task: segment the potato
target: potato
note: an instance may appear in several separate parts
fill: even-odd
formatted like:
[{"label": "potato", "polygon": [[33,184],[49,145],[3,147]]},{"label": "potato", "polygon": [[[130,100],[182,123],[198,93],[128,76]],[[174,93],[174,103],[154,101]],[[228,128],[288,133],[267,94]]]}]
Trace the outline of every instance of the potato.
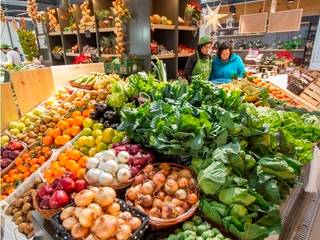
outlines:
[{"label": "potato", "polygon": [[13,208],[14,207],[10,206],[6,208],[5,213],[5,214],[9,215],[13,215],[12,212]]},{"label": "potato", "polygon": [[26,196],[23,198],[23,202],[26,203],[31,203],[32,201],[32,200],[31,196]]},{"label": "potato", "polygon": [[13,215],[21,209],[15,208],[13,208],[12,212],[12,216]]},{"label": "potato", "polygon": [[19,232],[24,233],[24,230],[27,225],[27,223],[23,222],[24,223],[20,223],[18,226],[18,230]]},{"label": "potato", "polygon": [[13,221],[16,221],[17,218],[21,216],[23,216],[23,212],[21,211],[19,211],[15,213],[12,218]]},{"label": "potato", "polygon": [[25,219],[23,216],[19,216],[15,221],[15,224],[18,225],[26,220]]},{"label": "potato", "polygon": [[[35,185],[37,186],[41,183],[42,183],[41,177],[40,179],[39,177],[35,179]],[[36,191],[33,189],[32,189],[32,190]]]},{"label": "potato", "polygon": [[27,235],[28,240],[29,239],[33,237],[34,233],[33,230],[31,233]]},{"label": "potato", "polygon": [[18,208],[21,208],[23,204],[23,200],[20,198],[19,198],[15,200],[15,202],[14,206]]},{"label": "potato", "polygon": [[27,213],[27,220],[30,221],[32,220],[32,211],[29,211],[28,215]]},{"label": "potato", "polygon": [[24,233],[27,235],[28,235],[33,231],[33,227],[31,223],[27,223],[24,229]]},{"label": "potato", "polygon": [[26,214],[32,209],[32,205],[29,203],[24,203],[23,207],[22,208],[22,212]]}]

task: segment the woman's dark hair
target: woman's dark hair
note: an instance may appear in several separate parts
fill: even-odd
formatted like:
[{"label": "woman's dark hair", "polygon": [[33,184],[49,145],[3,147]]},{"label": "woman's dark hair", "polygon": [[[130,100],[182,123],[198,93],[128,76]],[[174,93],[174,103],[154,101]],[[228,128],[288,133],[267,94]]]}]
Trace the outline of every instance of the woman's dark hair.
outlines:
[{"label": "woman's dark hair", "polygon": [[229,49],[230,53],[230,57],[231,56],[233,52],[232,47],[230,43],[231,42],[226,41],[224,42],[222,42],[218,48],[217,55],[221,60],[221,54],[223,50]]}]

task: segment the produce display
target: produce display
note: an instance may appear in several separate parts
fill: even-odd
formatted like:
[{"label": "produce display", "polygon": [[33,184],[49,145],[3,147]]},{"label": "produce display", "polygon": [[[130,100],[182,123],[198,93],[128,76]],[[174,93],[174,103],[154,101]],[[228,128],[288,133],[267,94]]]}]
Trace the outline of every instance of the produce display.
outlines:
[{"label": "produce display", "polygon": [[126,196],[127,202],[131,203],[137,208],[144,212],[149,216],[152,223],[157,227],[157,221],[164,221],[177,218],[183,215],[192,209],[196,210],[199,198],[198,195],[198,186],[189,169],[173,166],[168,163],[160,163],[159,166],[148,165],[141,171],[143,172],[135,177],[133,186],[126,191]]},{"label": "produce display", "polygon": [[181,228],[179,228],[175,229],[174,233],[169,234],[168,237],[161,239],[164,240],[193,240],[191,239],[202,240],[210,239],[219,240],[231,240],[227,237],[223,237],[225,236],[216,228],[206,221],[202,219],[202,217],[195,215],[192,219],[192,221],[188,221],[182,224]]},{"label": "produce display", "polygon": [[112,9],[97,9],[98,10],[95,10],[96,17],[97,17],[99,29],[100,28],[114,27],[114,17],[112,11]]},{"label": "produce display", "polygon": [[36,178],[32,187],[17,198],[6,208],[5,213],[5,214],[13,217],[11,219],[17,226],[18,231],[24,234],[25,234],[28,239],[32,238],[34,235],[33,227],[32,222],[32,213],[35,209],[33,205],[33,200],[32,202],[33,197],[36,193],[36,189],[40,186],[41,186],[42,182],[40,178]]},{"label": "produce display", "polygon": [[20,154],[24,148],[23,144],[19,141],[14,139],[10,140],[10,139],[7,135],[3,135],[2,137],[1,135],[1,150],[0,165],[1,175],[3,175],[2,173]]},{"label": "produce display", "polygon": [[1,178],[1,198],[4,199],[9,195],[25,180],[32,174],[38,170],[40,166],[41,166],[51,157],[52,151],[49,147],[34,146],[30,149],[24,150],[21,156],[16,159],[13,167],[5,174]]},{"label": "produce display", "polygon": [[133,233],[141,226],[142,222],[140,218],[133,216],[129,211],[121,211],[121,207],[116,198],[116,193],[111,187],[104,187],[100,188],[93,187],[83,190],[76,195],[74,199],[76,205],[68,207],[61,212],[60,219],[62,225],[66,230],[71,232],[71,236],[75,239],[82,239],[86,238],[90,239],[115,239],[119,240],[121,239],[125,240],[130,238]]},{"label": "produce display", "polygon": [[116,39],[114,35],[112,33],[107,36],[102,36],[100,41],[101,51],[104,54],[115,54]]},{"label": "produce display", "polygon": [[75,45],[71,47],[71,48],[66,50],[67,53],[79,53],[79,49],[78,44],[75,44]]},{"label": "produce display", "polygon": [[296,94],[296,95],[300,95],[303,90],[311,84],[311,83],[320,79],[320,72],[318,71],[314,71],[302,69],[299,71],[288,75],[288,82],[287,89],[292,92]]},{"label": "produce display", "polygon": [[80,30],[84,30],[89,28],[93,28],[95,24],[94,16],[91,16],[91,10],[89,8],[89,2],[88,0],[84,0],[82,4],[80,5],[81,13],[82,17],[80,21],[79,28]]},{"label": "produce display", "polygon": [[140,172],[143,167],[149,163],[153,161],[153,155],[141,149],[139,145],[133,145],[127,144],[123,145],[113,144],[116,146],[112,149],[111,149],[97,153],[94,157],[89,158],[86,166],[88,170],[86,174],[86,179],[87,177],[89,183],[98,186],[111,186],[114,188],[120,188],[126,184],[134,177]]},{"label": "produce display", "polygon": [[63,48],[62,46],[55,46],[52,50],[52,54],[55,55],[63,56],[63,51],[64,53]]},{"label": "produce display", "polygon": [[153,24],[158,24],[169,25],[173,25],[173,24],[172,20],[170,20],[165,16],[161,16],[157,14],[153,14],[155,15],[150,16],[150,23]]},{"label": "produce display", "polygon": [[[297,108],[291,100],[274,90],[273,86],[251,77],[222,86],[216,86],[199,76],[190,83],[179,81],[167,81],[163,63],[159,59],[154,65],[154,72],[133,74],[126,78],[98,73],[83,75],[71,81],[74,87],[66,86],[66,90],[61,90],[16,121],[10,123],[1,138],[1,170],[5,170],[1,177],[1,199],[11,205],[4,209],[18,226],[18,230],[27,236],[32,237],[31,210],[37,211],[45,218],[50,218],[58,233],[66,234],[75,239],[106,239],[110,240],[141,239],[148,224],[150,228],[149,236],[156,229],[163,231],[160,238],[171,240],[223,240],[228,236],[239,239],[254,240],[264,239],[281,231],[280,208],[298,182],[303,166],[311,161],[314,147],[320,140],[320,120],[319,113]],[[45,182],[29,191],[25,186],[38,175]],[[173,234],[169,227],[177,228]],[[119,197],[124,199],[116,199],[116,189]]]},{"label": "produce display", "polygon": [[34,21],[39,21],[41,17],[40,16],[38,12],[38,7],[36,1],[37,0],[27,0],[27,8],[28,16]]},{"label": "produce display", "polygon": [[158,44],[154,39],[150,44],[151,53],[155,55],[164,55],[173,54],[173,50],[167,50],[165,46],[161,44]]},{"label": "produce display", "polygon": [[56,10],[53,8],[48,8],[47,10],[47,14],[49,22],[48,25],[49,23],[49,31],[60,31],[60,26],[57,20],[56,15]]}]

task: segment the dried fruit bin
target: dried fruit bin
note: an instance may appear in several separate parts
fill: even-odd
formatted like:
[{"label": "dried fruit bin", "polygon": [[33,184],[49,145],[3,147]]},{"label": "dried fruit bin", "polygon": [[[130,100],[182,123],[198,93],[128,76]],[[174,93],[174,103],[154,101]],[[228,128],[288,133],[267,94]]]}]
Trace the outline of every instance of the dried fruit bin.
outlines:
[{"label": "dried fruit bin", "polygon": [[[148,228],[149,226],[148,224],[149,218],[143,213],[140,210],[133,208],[120,199],[117,199],[117,201],[120,205],[121,211],[129,211],[134,217],[138,217],[141,221],[142,223],[140,227],[133,233],[129,239],[130,240],[136,240],[141,239]],[[73,239],[71,235],[68,231],[63,228],[60,218],[61,211],[60,213],[55,214],[50,220],[56,232],[56,239],[61,240],[71,240]]]}]

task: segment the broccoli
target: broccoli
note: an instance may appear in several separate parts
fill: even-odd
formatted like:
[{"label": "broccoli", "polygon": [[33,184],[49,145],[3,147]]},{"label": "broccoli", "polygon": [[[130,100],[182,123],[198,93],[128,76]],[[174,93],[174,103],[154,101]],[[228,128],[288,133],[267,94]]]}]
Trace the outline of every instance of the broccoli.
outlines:
[{"label": "broccoli", "polygon": [[199,216],[194,216],[192,219],[193,223],[197,226],[201,224],[203,222],[201,217]]}]

